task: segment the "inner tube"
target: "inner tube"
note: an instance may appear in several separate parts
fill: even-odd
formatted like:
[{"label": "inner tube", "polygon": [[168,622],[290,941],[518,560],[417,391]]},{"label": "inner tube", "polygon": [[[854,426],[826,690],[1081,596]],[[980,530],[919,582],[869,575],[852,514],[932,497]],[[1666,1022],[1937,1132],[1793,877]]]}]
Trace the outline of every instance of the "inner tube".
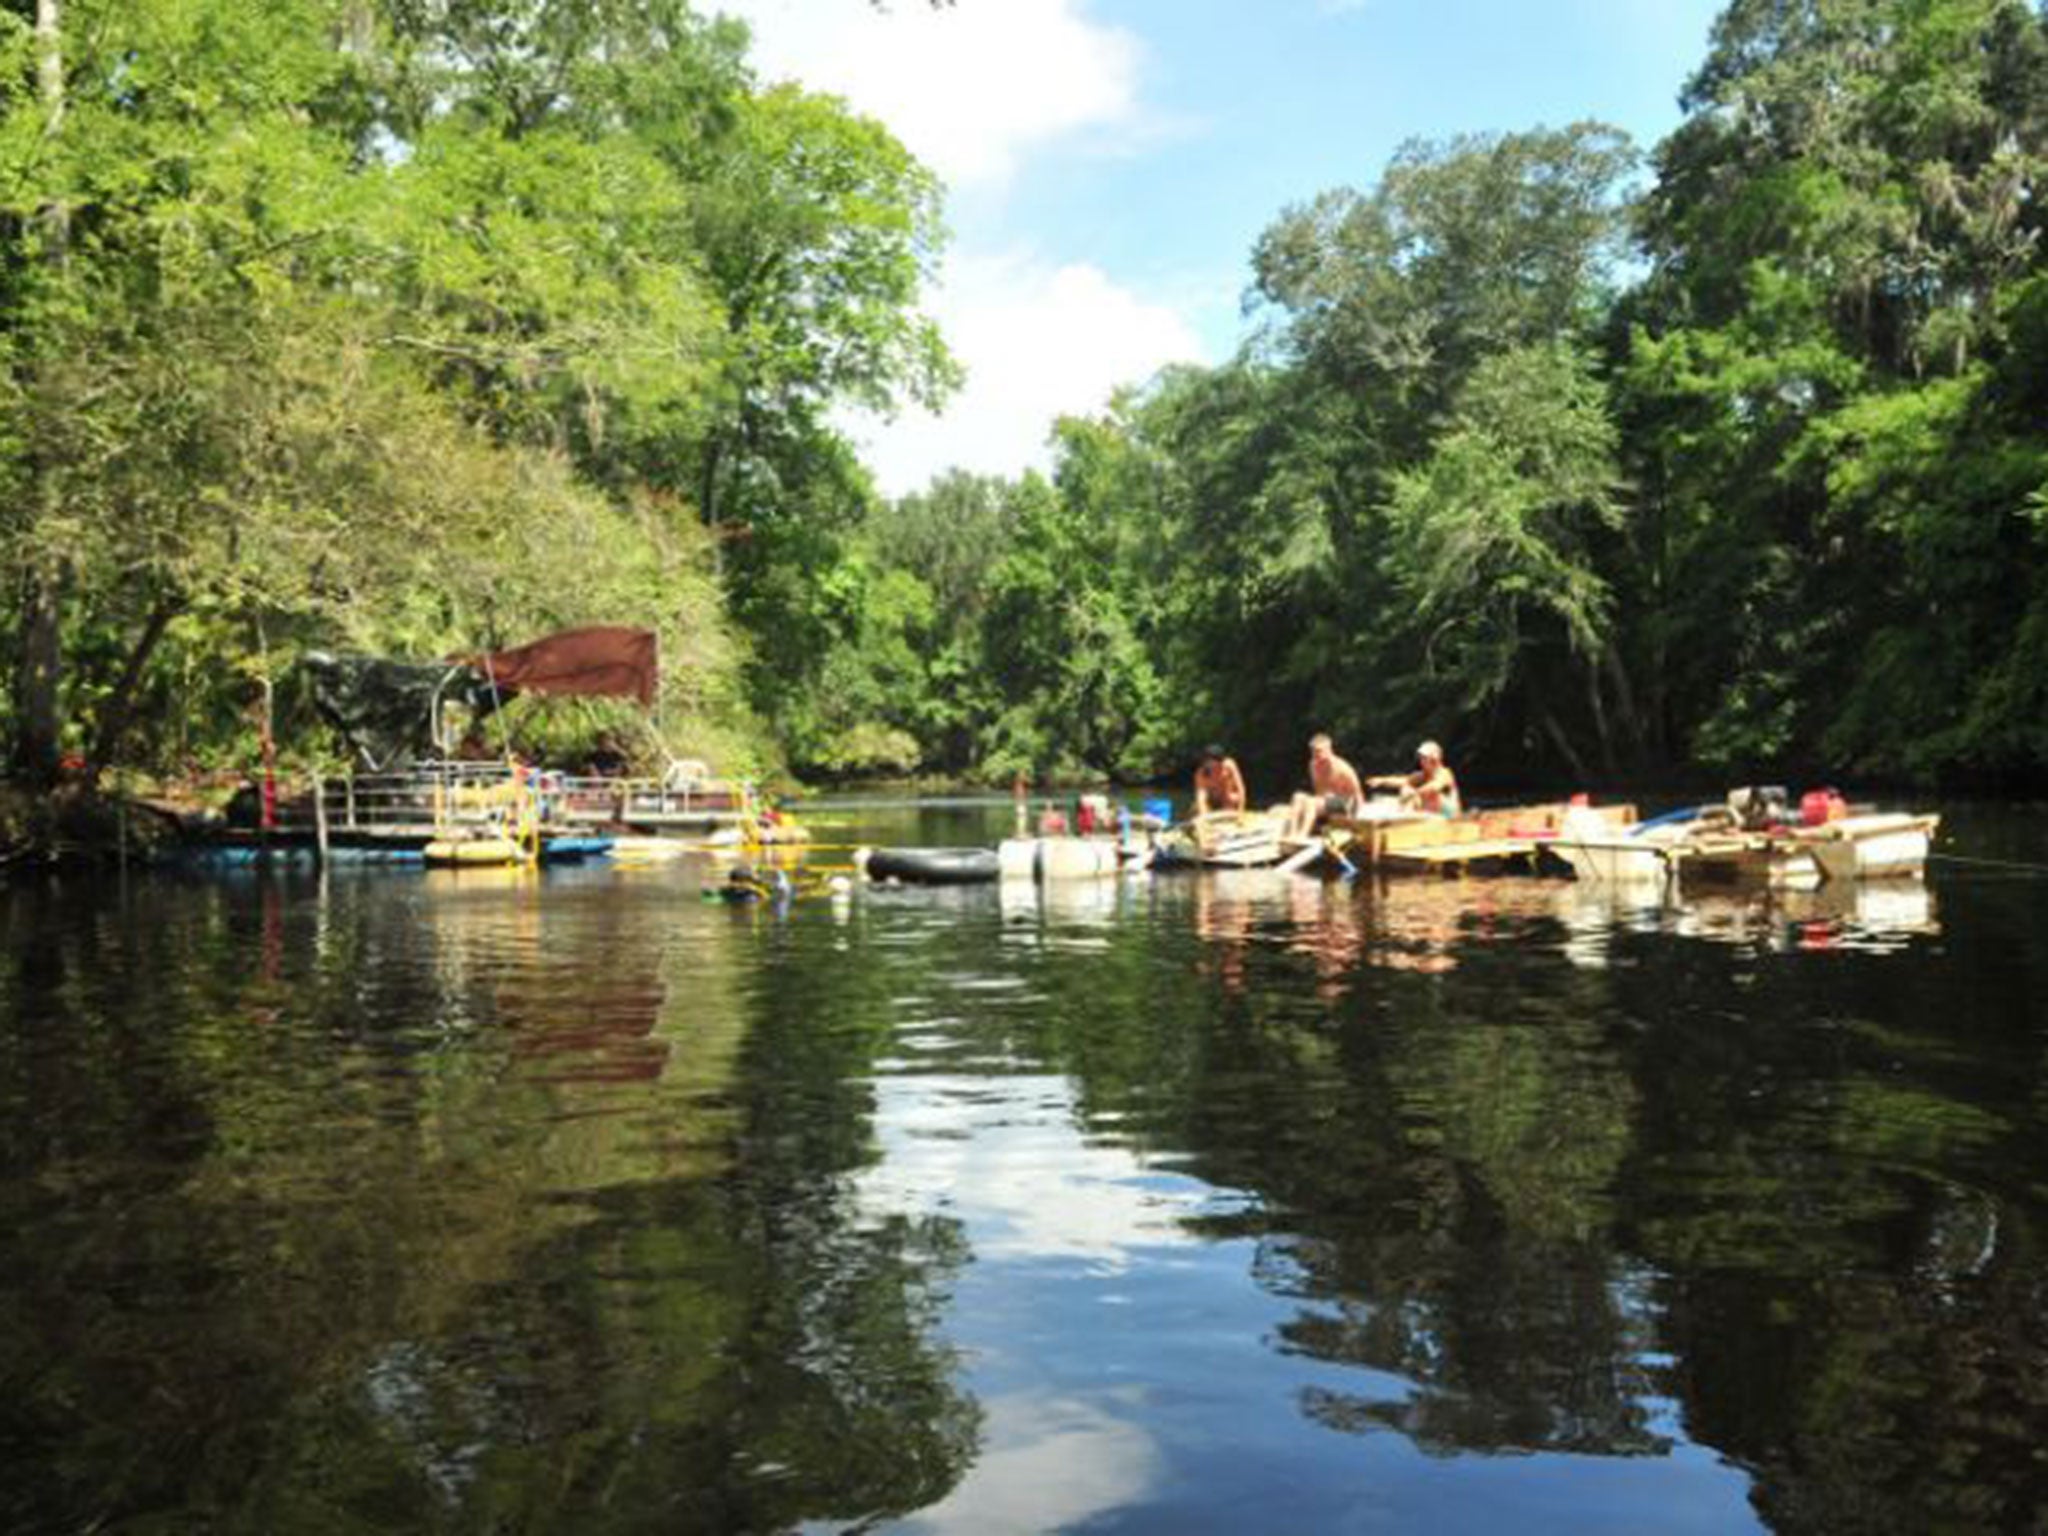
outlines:
[{"label": "inner tube", "polygon": [[559,835],[544,840],[541,850],[541,861],[550,863],[579,862],[588,859],[607,857],[614,850],[611,838],[599,836]]},{"label": "inner tube", "polygon": [[995,882],[1000,876],[1000,859],[996,850],[985,848],[920,847],[873,850],[866,862],[866,872],[871,881],[895,880],[907,883],[935,885],[954,885]]}]

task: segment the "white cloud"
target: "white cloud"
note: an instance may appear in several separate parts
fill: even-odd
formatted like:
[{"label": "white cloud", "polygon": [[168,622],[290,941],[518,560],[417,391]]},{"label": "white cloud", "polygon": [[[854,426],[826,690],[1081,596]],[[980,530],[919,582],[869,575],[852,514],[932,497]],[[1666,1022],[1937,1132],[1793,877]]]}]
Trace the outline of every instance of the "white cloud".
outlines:
[{"label": "white cloud", "polygon": [[985,232],[1019,166],[1050,152],[1139,153],[1187,127],[1142,109],[1139,97],[1141,46],[1133,33],[1090,19],[1087,0],[967,0],[937,9],[923,0],[890,0],[885,9],[857,0],[716,0],[717,8],[746,20],[754,30],[753,60],[763,79],[796,79],[882,121],[952,188],[974,193],[964,208],[955,200],[956,241],[925,303],[968,373],[968,382],[939,419],[911,410],[891,423],[856,417],[843,422],[861,443],[884,494],[901,495],[951,466],[1009,475],[1049,462],[1044,441],[1056,415],[1099,409],[1115,386],[1141,381],[1169,360],[1200,360],[1204,350],[1182,307],[1143,296],[1079,253],[1054,257],[1005,251]]},{"label": "white cloud", "polygon": [[1119,1418],[1084,1397],[1035,1391],[1001,1394],[984,1400],[983,1445],[962,1479],[942,1501],[908,1516],[902,1527],[912,1533],[956,1531],[988,1536],[1066,1529],[1133,1505],[1156,1485],[1165,1472],[1165,1460],[1153,1439],[1129,1419]]},{"label": "white cloud", "polygon": [[857,1180],[861,1202],[879,1218],[942,1212],[961,1221],[976,1259],[1064,1265],[1073,1273],[1124,1274],[1139,1262],[1156,1262],[1163,1251],[1196,1245],[1187,1221],[1211,1208],[1219,1192],[1191,1176],[1149,1169],[1131,1149],[1084,1136],[1071,1082],[1058,1076],[1020,1074],[987,1079],[917,1074],[876,1078],[874,1125],[884,1157]]},{"label": "white cloud", "polygon": [[1027,152],[1084,129],[1144,132],[1137,105],[1139,46],[1131,32],[1088,20],[1080,0],[972,0],[938,9],[922,0],[894,0],[884,9],[854,0],[717,0],[717,8],[744,19],[754,28],[753,60],[765,79],[797,79],[808,87],[842,96],[858,110],[884,121],[919,159],[955,186],[1004,181]]},{"label": "white cloud", "polygon": [[1203,361],[1203,345],[1179,311],[1135,294],[1090,263],[1051,264],[1019,253],[997,257],[962,256],[951,261],[931,309],[968,374],[967,383],[940,417],[910,412],[893,422],[850,422],[884,494],[894,496],[922,488],[932,475],[955,466],[983,473],[1011,475],[1050,462],[1045,440],[1056,416],[1100,409],[1117,386],[1141,382],[1169,361]]}]

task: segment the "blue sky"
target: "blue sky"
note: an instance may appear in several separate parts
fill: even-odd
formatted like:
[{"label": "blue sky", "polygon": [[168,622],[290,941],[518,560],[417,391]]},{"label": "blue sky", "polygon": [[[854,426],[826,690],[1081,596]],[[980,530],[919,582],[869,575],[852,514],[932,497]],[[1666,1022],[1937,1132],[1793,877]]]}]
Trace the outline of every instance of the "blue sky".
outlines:
[{"label": "blue sky", "polygon": [[1400,142],[1601,119],[1626,128],[1646,150],[1678,122],[1677,91],[1702,58],[1720,0],[1032,0],[960,0],[936,11],[916,0],[714,0],[755,27],[757,65],[766,78],[796,78],[884,121],[947,181],[952,244],[930,304],[969,371],[969,384],[943,417],[850,422],[886,494],[903,494],[952,464],[1003,475],[1045,463],[1044,437],[1056,413],[1098,410],[1110,390],[1174,360],[1222,361],[1244,333],[1239,307],[1253,241],[1284,208],[1331,186],[1372,186]]}]

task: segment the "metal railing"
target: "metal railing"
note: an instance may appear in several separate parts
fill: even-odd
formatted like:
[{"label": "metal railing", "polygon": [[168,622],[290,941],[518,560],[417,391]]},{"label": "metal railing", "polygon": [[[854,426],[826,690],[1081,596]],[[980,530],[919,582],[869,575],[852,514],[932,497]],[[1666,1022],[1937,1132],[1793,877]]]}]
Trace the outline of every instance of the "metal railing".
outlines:
[{"label": "metal railing", "polygon": [[405,771],[353,775],[317,782],[317,788],[278,800],[276,822],[280,830],[312,830],[323,820],[330,833],[394,831],[446,826],[489,825],[524,816],[548,825],[709,825],[741,819],[752,803],[745,785],[703,777],[665,779],[579,775],[511,766],[500,760],[425,762]]}]

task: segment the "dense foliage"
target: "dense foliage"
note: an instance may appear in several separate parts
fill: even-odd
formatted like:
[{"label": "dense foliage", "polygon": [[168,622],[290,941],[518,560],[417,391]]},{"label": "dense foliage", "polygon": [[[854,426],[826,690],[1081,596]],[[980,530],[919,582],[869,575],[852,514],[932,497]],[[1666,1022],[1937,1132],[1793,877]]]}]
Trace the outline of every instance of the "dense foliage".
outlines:
[{"label": "dense foliage", "polygon": [[[1169,769],[1214,735],[1271,772],[1295,773],[1304,736],[1321,726],[1362,756],[1400,764],[1417,735],[1442,736],[1465,764],[1494,779],[1808,773],[2006,783],[2048,770],[2048,304],[2040,191],[2048,138],[2048,24],[2025,0],[1735,0],[1684,96],[1685,122],[1645,163],[1617,130],[1596,124],[1405,146],[1369,190],[1333,189],[1281,213],[1252,252],[1254,333],[1224,366],[1170,371],[1092,420],[1061,423],[1053,481],[972,488],[988,551],[972,584],[903,524],[960,513],[963,484],[946,480],[872,525],[873,558],[916,580],[895,611],[938,614],[943,634],[910,627],[930,672],[885,712],[932,766],[1136,772]],[[1102,711],[1149,710],[1105,733]]]},{"label": "dense foliage", "polygon": [[[836,538],[869,491],[824,414],[834,401],[936,396],[952,366],[913,301],[938,235],[936,185],[883,130],[829,98],[757,85],[744,65],[745,31],[670,0],[286,0],[259,8],[217,0],[13,0],[0,10],[0,518],[5,518],[7,717],[17,771],[46,781],[63,755],[179,767],[248,752],[250,708],[313,645],[424,657],[527,639],[556,626],[604,620],[656,627],[669,665],[659,721],[671,747],[743,768],[773,762],[772,716],[825,665],[847,620],[782,566],[838,563]],[[732,617],[802,639],[772,656],[781,685],[746,693],[747,635]]]},{"label": "dense foliage", "polygon": [[1684,95],[1682,125],[1649,155],[1597,122],[1405,145],[1368,187],[1330,189],[1282,210],[1252,250],[1248,337],[1221,366],[1173,369],[1054,429],[1054,469],[1012,481],[954,473],[891,505],[878,499],[831,411],[939,400],[956,371],[916,299],[940,240],[938,184],[886,132],[830,99],[753,80],[743,30],[671,0],[7,0],[0,7],[0,474],[7,727],[17,768],[44,777],[60,755],[162,764],[246,752],[250,698],[308,644],[434,654],[586,619],[657,623],[668,639],[675,746],[803,774],[1155,774],[1213,737],[1271,773],[1318,727],[1359,758],[1398,763],[1425,733],[1482,777],[1826,774],[2009,783],[2048,771],[2048,288],[2040,188],[2048,140],[2048,16],[2034,0],[1731,0]]}]

